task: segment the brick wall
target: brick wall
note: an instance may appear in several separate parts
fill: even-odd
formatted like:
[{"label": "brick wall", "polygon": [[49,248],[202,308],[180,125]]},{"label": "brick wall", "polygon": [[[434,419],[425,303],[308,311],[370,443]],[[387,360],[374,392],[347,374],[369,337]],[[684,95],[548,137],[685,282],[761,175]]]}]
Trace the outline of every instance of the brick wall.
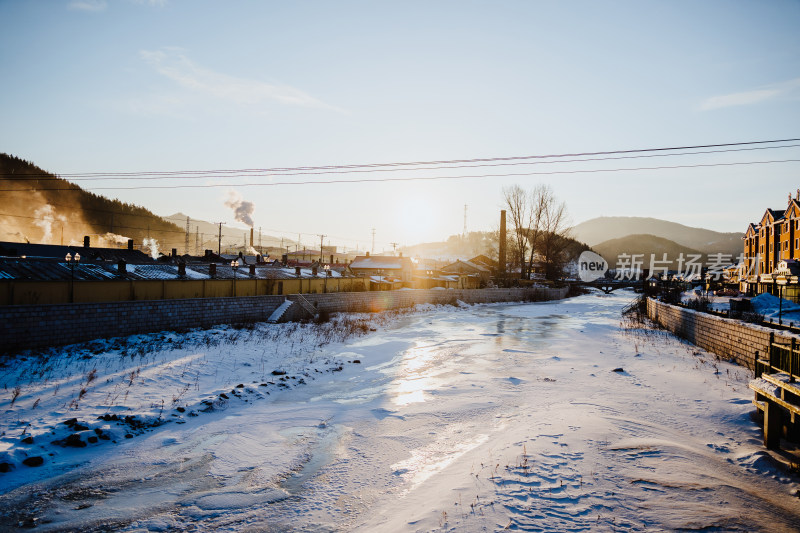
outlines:
[{"label": "brick wall", "polygon": [[[0,306],[0,353],[80,342],[95,339],[166,330],[184,329],[242,322],[265,321],[284,300],[284,296],[251,296],[234,298],[207,298],[47,305]],[[469,303],[482,303],[525,300],[533,296],[545,300],[565,298],[568,288],[556,289],[490,289],[416,290],[315,294],[307,294],[303,296],[321,311],[335,312],[350,311],[379,311],[410,306],[422,303],[454,303],[457,299]]]},{"label": "brick wall", "polygon": [[671,305],[648,298],[647,303],[647,314],[653,320],[678,336],[706,350],[714,353],[725,359],[730,359],[753,370],[756,352],[763,355],[769,351],[770,332],[774,332],[776,342],[789,343],[791,337],[796,336],[783,332],[776,331],[757,325],[744,323],[738,320],[724,318]]}]

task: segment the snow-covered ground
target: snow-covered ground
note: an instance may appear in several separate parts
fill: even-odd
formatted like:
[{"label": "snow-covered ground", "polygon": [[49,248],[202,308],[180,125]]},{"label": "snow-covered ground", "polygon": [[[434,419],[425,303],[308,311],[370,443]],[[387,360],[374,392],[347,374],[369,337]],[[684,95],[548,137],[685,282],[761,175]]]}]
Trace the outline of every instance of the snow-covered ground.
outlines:
[{"label": "snow-covered ground", "polygon": [[[781,299],[768,293],[763,293],[749,299],[754,312],[764,316],[766,319],[778,322],[779,318],[785,323],[789,323],[800,324],[800,305],[787,299]],[[686,303],[698,298],[706,297],[714,310],[723,312],[730,309],[730,296],[716,296],[710,293],[706,296],[702,290],[698,289],[685,292],[681,294],[681,302]]]},{"label": "snow-covered ground", "polygon": [[[632,293],[592,294],[558,302],[422,308],[414,312],[353,317],[324,325],[260,325],[249,329],[138,336],[17,359],[0,368],[1,457],[11,471],[0,474],[0,530],[36,525],[38,530],[407,531],[495,531],[693,530],[795,531],[800,520],[796,481],[775,468],[761,446],[761,432],[751,418],[750,373],[663,333],[623,325],[620,313]],[[42,466],[24,466],[25,457],[42,457]]]}]

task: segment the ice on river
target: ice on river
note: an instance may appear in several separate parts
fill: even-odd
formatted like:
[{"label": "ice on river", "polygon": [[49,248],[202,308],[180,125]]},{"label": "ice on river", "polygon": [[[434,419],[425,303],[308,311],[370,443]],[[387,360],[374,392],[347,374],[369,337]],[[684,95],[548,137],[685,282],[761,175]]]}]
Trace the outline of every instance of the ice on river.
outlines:
[{"label": "ice on river", "polygon": [[[412,313],[369,317],[365,334],[341,341],[311,326],[261,325],[248,332],[228,329],[169,336],[171,348],[151,336],[97,346],[94,353],[65,350],[65,362],[48,364],[32,356],[3,367],[3,452],[15,468],[0,476],[3,529],[36,523],[41,531],[68,529],[274,531],[482,531],[710,530],[793,531],[800,521],[796,482],[775,469],[762,449],[760,431],[751,418],[750,372],[658,331],[624,325],[619,312],[633,297],[632,293],[592,294],[557,302],[423,308]],[[72,431],[61,423],[71,416],[114,439],[66,449],[49,442]],[[124,438],[129,425],[95,419],[103,413],[132,414],[149,421],[172,420]],[[46,463],[36,469],[19,464],[21,456],[42,455]],[[34,443],[21,444],[24,427]],[[12,405],[11,398],[16,383],[22,386]]]}]

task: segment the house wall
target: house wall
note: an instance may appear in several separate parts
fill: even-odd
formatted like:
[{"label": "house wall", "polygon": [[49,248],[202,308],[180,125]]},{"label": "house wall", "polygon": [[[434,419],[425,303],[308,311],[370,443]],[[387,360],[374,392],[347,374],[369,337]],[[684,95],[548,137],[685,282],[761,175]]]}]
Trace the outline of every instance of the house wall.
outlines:
[{"label": "house wall", "polygon": [[[97,339],[166,330],[178,330],[223,324],[264,321],[284,302],[285,296],[267,296],[203,298],[40,305],[0,306],[0,353],[68,344]],[[528,289],[436,290],[406,290],[402,291],[319,293],[303,295],[320,311],[335,312],[374,312],[410,306],[421,303],[454,303],[459,300],[469,303],[481,303],[524,300],[535,296],[540,300],[565,298],[568,288]]]},{"label": "house wall", "polygon": [[791,338],[797,336],[732,319],[728,319],[667,304],[648,297],[647,304],[647,313],[650,318],[676,335],[722,358],[736,361],[740,365],[753,369],[757,351],[761,355],[768,353],[771,332],[775,335],[776,342],[789,343]]},{"label": "house wall", "polygon": [[[144,280],[126,281],[122,280],[74,281],[74,302],[102,302],[223,297],[233,296],[234,286],[232,279],[213,279],[209,280]],[[295,278],[282,280],[262,279],[237,279],[235,285],[236,296],[254,296],[304,293],[349,292],[363,290],[367,287],[365,279],[341,278],[322,278],[300,279]],[[0,280],[0,305],[29,305],[70,303],[70,281],[26,281]]]}]

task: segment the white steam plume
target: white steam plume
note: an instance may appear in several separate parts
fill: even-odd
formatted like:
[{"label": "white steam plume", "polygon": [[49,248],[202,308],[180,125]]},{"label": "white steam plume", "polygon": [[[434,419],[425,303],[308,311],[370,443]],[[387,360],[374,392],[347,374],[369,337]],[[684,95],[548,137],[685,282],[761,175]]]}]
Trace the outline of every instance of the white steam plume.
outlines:
[{"label": "white steam plume", "polygon": [[63,223],[67,220],[64,216],[56,214],[55,210],[51,205],[47,204],[37,209],[34,213],[35,219],[33,223],[36,226],[42,229],[44,233],[41,239],[41,244],[52,244],[53,232],[53,223],[58,222],[61,224],[61,228],[63,229]]},{"label": "white steam plume", "polygon": [[225,206],[233,209],[235,218],[238,221],[242,222],[251,227],[253,227],[254,223],[252,216],[255,207],[254,203],[244,200],[240,193],[232,190],[228,192],[228,200],[225,201]]},{"label": "white steam plume", "polygon": [[145,238],[143,241],[143,245],[147,247],[149,251],[150,256],[154,259],[158,259],[159,250],[159,246],[156,239],[152,238]]}]

